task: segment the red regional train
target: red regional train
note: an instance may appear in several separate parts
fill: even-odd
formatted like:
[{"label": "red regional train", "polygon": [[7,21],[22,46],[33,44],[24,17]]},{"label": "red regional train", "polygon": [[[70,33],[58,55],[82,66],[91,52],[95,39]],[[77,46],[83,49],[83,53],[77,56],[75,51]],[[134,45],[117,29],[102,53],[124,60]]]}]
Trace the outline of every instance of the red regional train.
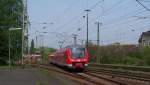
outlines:
[{"label": "red regional train", "polygon": [[87,68],[88,64],[88,52],[87,48],[83,47],[85,46],[77,45],[72,45],[68,46],[59,50],[58,50],[54,53],[50,55],[49,56],[49,62],[57,65],[73,69],[78,70],[84,70],[86,66]]}]

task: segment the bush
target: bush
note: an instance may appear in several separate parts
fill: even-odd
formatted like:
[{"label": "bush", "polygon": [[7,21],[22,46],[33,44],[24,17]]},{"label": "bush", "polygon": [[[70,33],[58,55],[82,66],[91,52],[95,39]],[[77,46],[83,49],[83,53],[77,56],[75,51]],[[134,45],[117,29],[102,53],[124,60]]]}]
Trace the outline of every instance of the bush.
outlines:
[{"label": "bush", "polygon": [[[89,52],[90,58],[90,62],[100,63],[105,64],[118,64],[129,65],[146,66],[150,66],[150,47],[145,47],[141,48],[134,45],[115,45],[101,46],[99,47],[95,45],[91,46],[90,45]],[[96,50],[93,50],[93,48],[96,48]]]},{"label": "bush", "polygon": [[145,64],[150,66],[150,47],[145,47],[141,49],[141,52],[142,58],[145,62]]}]

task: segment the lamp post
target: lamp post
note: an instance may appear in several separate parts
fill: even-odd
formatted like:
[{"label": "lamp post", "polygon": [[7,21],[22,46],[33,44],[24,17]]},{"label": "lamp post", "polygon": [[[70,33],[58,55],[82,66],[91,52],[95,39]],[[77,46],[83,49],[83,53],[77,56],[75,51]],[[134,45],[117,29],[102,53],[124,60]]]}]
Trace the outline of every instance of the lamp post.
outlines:
[{"label": "lamp post", "polygon": [[9,28],[9,70],[11,67],[11,55],[10,48],[11,44],[10,35],[10,31],[22,29],[23,28]]}]

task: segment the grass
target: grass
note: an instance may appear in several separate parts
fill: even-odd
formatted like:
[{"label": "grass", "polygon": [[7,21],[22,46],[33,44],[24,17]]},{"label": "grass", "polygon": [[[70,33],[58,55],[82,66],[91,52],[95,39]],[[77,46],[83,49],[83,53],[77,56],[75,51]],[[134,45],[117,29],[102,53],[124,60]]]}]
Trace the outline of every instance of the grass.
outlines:
[{"label": "grass", "polygon": [[[21,66],[16,65],[11,65],[11,69],[22,68],[24,68],[20,65]],[[9,65],[0,65],[0,69],[9,69]]]},{"label": "grass", "polygon": [[36,82],[36,85],[50,85],[48,83],[44,83],[44,84],[40,82]]},{"label": "grass", "polygon": [[0,65],[0,69],[8,69],[10,67],[7,65]]}]

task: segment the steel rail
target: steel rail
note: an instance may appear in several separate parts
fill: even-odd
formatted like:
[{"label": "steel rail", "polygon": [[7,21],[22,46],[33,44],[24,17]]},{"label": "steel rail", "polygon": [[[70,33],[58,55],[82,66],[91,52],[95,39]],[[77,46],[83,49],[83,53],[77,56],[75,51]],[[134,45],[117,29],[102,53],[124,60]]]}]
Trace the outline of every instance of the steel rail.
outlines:
[{"label": "steel rail", "polygon": [[107,78],[103,76],[97,75],[95,75],[90,72],[85,72],[85,74],[96,77],[102,79],[106,80],[107,81],[115,83],[119,85],[129,85],[125,82],[119,81],[113,79]]},{"label": "steel rail", "polygon": [[111,69],[101,68],[90,68],[89,70],[89,68],[84,72],[89,72],[98,74],[102,74],[109,75],[113,77],[121,77],[126,78],[133,79],[137,80],[150,82],[150,76],[146,74],[133,72],[124,71]]},{"label": "steel rail", "polygon": [[97,67],[108,68],[121,69],[129,70],[134,71],[148,72],[150,72],[150,67],[142,66],[136,66],[126,65],[122,65],[108,64],[98,64],[90,63],[89,66],[92,67]]},{"label": "steel rail", "polygon": [[[81,83],[88,85],[92,85],[90,84],[95,85],[105,85],[103,83],[95,81],[86,77],[78,75],[77,74],[68,72],[61,69],[57,68],[53,66],[54,67],[50,67],[50,65],[46,65],[42,64],[44,65],[33,65],[31,66],[36,67],[49,70],[52,71],[66,75],[70,77],[73,77],[75,81],[76,81],[80,83]],[[87,81],[85,82],[79,82],[81,81]],[[87,84],[87,82],[88,82],[88,83]]]}]

